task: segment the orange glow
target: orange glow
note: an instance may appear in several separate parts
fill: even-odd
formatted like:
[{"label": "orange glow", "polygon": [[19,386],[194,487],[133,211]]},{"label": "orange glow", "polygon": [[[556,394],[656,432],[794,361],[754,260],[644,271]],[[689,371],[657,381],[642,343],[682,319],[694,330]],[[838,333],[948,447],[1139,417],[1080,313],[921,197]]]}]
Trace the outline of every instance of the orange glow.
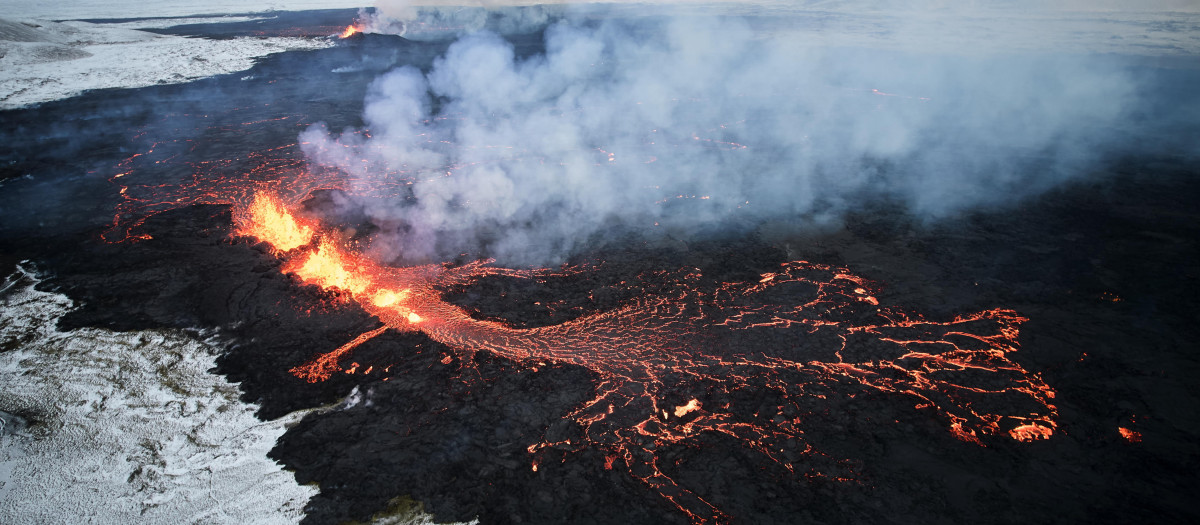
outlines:
[{"label": "orange glow", "polygon": [[1038,440],[1047,439],[1053,434],[1053,429],[1033,423],[1021,425],[1009,431],[1010,436],[1014,439],[1025,442],[1030,442]]},{"label": "orange glow", "polygon": [[280,252],[290,251],[311,242],[314,235],[314,229],[298,222],[281,204],[278,198],[264,193],[257,193],[249,208],[247,216],[237,228],[238,234],[253,237],[269,244]]},{"label": "orange glow", "polygon": [[348,38],[352,36],[357,33],[361,32],[362,29],[356,24],[352,24],[347,26],[339,36],[339,38],[343,39]]},{"label": "orange glow", "polygon": [[974,430],[964,429],[961,421],[957,421],[951,424],[950,429],[951,433],[958,439],[962,441],[971,443],[982,446],[983,444]]},{"label": "orange glow", "polygon": [[409,312],[406,317],[409,322],[413,324],[419,323],[423,320],[419,315],[414,312]]},{"label": "orange glow", "polygon": [[395,305],[405,300],[409,294],[409,290],[403,290],[396,292],[389,290],[382,290],[374,295],[373,302],[374,305],[382,308]]},{"label": "orange glow", "polygon": [[370,279],[348,267],[345,254],[331,243],[323,240],[319,245],[317,251],[309,253],[304,262],[297,267],[289,267],[284,269],[295,274],[305,282],[311,284],[316,284],[323,288],[340,290],[356,295],[363,294],[371,284]]},{"label": "orange glow", "polygon": [[363,334],[346,344],[331,352],[324,354],[304,365],[289,370],[293,375],[310,383],[322,382],[330,378],[333,373],[341,370],[337,362],[339,358],[361,344],[386,331],[389,327],[385,326]]},{"label": "orange glow", "polygon": [[696,399],[692,399],[685,405],[680,406],[676,406],[674,413],[675,417],[681,417],[689,413],[701,408],[701,403]]},{"label": "orange glow", "polygon": [[1123,427],[1118,427],[1118,430],[1121,436],[1127,441],[1131,443],[1140,443],[1142,440],[1142,434],[1133,430]]}]

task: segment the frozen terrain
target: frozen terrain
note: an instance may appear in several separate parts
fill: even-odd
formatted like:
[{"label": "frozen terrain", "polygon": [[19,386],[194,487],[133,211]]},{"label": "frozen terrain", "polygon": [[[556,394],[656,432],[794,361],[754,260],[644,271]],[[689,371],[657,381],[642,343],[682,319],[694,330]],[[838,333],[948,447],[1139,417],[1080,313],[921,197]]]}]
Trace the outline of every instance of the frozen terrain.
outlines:
[{"label": "frozen terrain", "polygon": [[264,38],[207,39],[153,34],[131,27],[161,27],[163,20],[147,20],[144,26],[132,22],[116,26],[75,21],[60,22],[26,19],[22,20],[0,19],[0,110],[11,109],[68,97],[93,89],[142,87],[156,84],[177,83],[249,69],[259,57],[290,50],[322,48],[331,45],[329,40],[282,37]]},{"label": "frozen terrain", "polygon": [[172,331],[114,332],[97,328],[57,332],[55,321],[73,305],[61,295],[34,290],[32,278],[20,272],[6,283],[0,303],[0,383],[4,385],[0,400],[0,523],[289,523],[297,521],[316,488],[296,485],[293,475],[265,456],[288,425],[298,419],[298,415],[265,422],[254,417],[255,406],[240,402],[238,387],[207,371],[214,366],[215,349],[191,336]]}]

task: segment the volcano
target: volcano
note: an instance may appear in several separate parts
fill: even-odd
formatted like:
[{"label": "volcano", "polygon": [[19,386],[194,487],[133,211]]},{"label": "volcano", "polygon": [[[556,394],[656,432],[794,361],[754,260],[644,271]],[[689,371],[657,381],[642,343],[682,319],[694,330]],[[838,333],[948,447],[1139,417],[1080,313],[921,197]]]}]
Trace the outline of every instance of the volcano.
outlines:
[{"label": "volcano", "polygon": [[[0,242],[4,268],[0,411],[0,514],[5,521],[75,519],[222,522],[477,521],[481,523],[1068,522],[1193,521],[1197,432],[1194,384],[1198,267],[1197,98],[1189,29],[1165,25],[1176,50],[1121,47],[1085,52],[1095,39],[1058,33],[1053,57],[1018,46],[963,56],[905,31],[944,19],[801,8],[593,7],[422,11],[403,25],[387,22],[387,10],[298,12],[151,28],[161,34],[207,39],[308,38],[308,44],[260,59],[251,69],[180,83],[97,91],[4,112]],[[1089,28],[1083,15],[1058,13],[1037,23]],[[1125,37],[1142,26],[1105,14]],[[54,483],[67,483],[46,503],[34,495]],[[1195,14],[1152,15],[1186,26]]]}]

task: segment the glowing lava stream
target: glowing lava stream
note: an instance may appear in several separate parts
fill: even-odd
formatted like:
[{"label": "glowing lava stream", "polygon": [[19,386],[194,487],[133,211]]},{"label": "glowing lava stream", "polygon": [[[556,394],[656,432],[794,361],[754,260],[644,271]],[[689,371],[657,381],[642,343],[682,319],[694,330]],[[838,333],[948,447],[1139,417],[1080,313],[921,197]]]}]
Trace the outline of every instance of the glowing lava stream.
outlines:
[{"label": "glowing lava stream", "polygon": [[[878,304],[869,282],[840,268],[798,261],[783,264],[778,272],[763,274],[758,282],[725,284],[704,292],[698,271],[690,268],[655,276],[672,285],[663,292],[646,295],[619,308],[551,326],[523,329],[476,318],[442,298],[440,290],[464,287],[485,276],[534,278],[549,271],[504,269],[477,262],[457,267],[434,265],[400,268],[383,266],[338,245],[314,223],[295,218],[281,198],[261,189],[249,204],[234,206],[237,233],[268,243],[285,261],[283,269],[303,282],[345,295],[385,324],[291,371],[309,382],[322,381],[342,370],[337,362],[358,345],[388,330],[416,330],[463,353],[486,351],[531,366],[547,362],[581,365],[599,376],[594,397],[564,417],[581,425],[583,437],[529,445],[534,471],[543,456],[553,450],[563,454],[589,446],[599,447],[622,459],[630,474],[661,494],[694,521],[726,520],[729,516],[661,471],[655,450],[710,432],[728,435],[794,473],[800,459],[823,455],[806,442],[801,427],[814,399],[823,399],[832,384],[857,384],[863,388],[906,396],[920,409],[932,409],[947,422],[954,437],[983,446],[984,436],[1005,433],[1021,442],[1049,438],[1056,427],[1053,389],[1007,357],[1017,349],[1018,326],[1025,320],[1010,310],[988,310],[937,323]],[[668,403],[664,393],[682,381],[699,384],[717,401],[745,388],[772,392],[779,404],[759,409],[752,419],[730,408],[730,404],[698,399]],[[835,341],[834,349],[775,355],[755,349],[736,351],[723,345],[739,334],[785,333],[794,341]],[[799,305],[770,304],[762,298],[783,286],[808,299]]]}]

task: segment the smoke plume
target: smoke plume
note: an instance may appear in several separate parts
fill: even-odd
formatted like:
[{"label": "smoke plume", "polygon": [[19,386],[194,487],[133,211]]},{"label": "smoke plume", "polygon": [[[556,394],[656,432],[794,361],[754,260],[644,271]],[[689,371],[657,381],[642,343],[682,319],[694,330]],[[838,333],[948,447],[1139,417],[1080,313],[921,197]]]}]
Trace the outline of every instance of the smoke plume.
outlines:
[{"label": "smoke plume", "polygon": [[448,6],[426,5],[416,8],[411,0],[377,0],[374,9],[359,9],[358,21],[363,32],[403,36],[411,40],[440,40],[473,33],[487,29],[502,34],[521,34],[542,30],[551,18],[560,16],[566,9],[561,5],[505,6],[479,0],[451,1]]},{"label": "smoke plume", "polygon": [[390,261],[446,260],[462,253],[498,257],[507,264],[552,264],[617,226],[673,233],[781,217],[831,223],[863,201],[882,198],[902,203],[922,219],[939,219],[979,206],[1000,206],[1038,193],[1087,172],[1131,133],[1126,122],[1138,103],[1138,84],[1119,60],[1079,53],[1022,51],[998,47],[985,38],[947,46],[933,34],[921,41],[908,19],[863,19],[864,27],[831,33],[820,17],[723,16],[601,17],[590,14],[531,20],[544,25],[544,52],[520,58],[511,43],[492,31],[466,31],[427,72],[404,66],[380,76],[369,88],[363,118],[367,129],[334,133],[318,125],[302,133],[303,150],[315,164],[341,169],[360,180],[393,175],[414,179],[408,198],[359,203],[376,227],[375,254]]}]

